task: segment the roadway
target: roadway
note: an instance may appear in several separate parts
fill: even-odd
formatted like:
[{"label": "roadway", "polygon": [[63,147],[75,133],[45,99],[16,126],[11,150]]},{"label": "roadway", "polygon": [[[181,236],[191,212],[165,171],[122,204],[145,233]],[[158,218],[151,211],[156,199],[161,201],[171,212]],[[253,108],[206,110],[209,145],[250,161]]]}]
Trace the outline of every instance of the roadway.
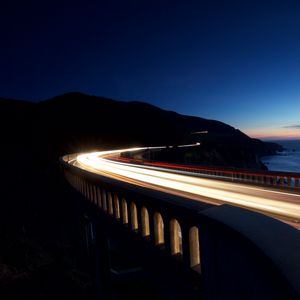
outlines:
[{"label": "roadway", "polygon": [[211,178],[203,178],[190,174],[188,175],[184,172],[169,170],[166,168],[144,166],[131,164],[109,159],[109,157],[118,155],[124,151],[135,151],[152,148],[134,148],[130,149],[86,153],[78,155],[76,159],[69,161],[69,163],[90,172],[102,175],[129,183],[157,190],[191,199],[209,203],[216,205],[227,204],[238,206],[259,212],[279,219],[297,228],[300,228],[300,195],[294,192],[278,190],[268,187],[257,186],[218,180]]}]

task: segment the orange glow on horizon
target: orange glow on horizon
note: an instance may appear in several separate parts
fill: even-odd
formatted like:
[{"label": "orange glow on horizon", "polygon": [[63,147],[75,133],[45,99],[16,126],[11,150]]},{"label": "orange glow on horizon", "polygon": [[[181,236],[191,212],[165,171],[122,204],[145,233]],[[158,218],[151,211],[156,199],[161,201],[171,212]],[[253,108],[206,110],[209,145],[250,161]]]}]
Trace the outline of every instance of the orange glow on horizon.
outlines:
[{"label": "orange glow on horizon", "polygon": [[263,139],[274,140],[294,140],[299,139],[300,141],[300,132],[299,128],[298,130],[287,128],[279,128],[275,129],[245,129],[244,132],[249,136],[253,138]]}]

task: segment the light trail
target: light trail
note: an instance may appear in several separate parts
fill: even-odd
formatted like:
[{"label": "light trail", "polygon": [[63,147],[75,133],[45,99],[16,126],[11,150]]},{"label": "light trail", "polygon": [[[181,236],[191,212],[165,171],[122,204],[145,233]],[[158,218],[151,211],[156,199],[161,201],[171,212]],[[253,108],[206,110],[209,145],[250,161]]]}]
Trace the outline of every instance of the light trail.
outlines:
[{"label": "light trail", "polygon": [[122,162],[106,159],[106,157],[128,151],[135,151],[149,149],[157,149],[159,147],[147,148],[135,148],[119,150],[96,152],[78,155],[76,159],[69,163],[91,172],[103,175],[137,185],[173,194],[179,195],[183,197],[219,205],[224,203],[239,206],[260,212],[280,219],[299,228],[300,216],[300,195],[294,193],[275,190],[268,188],[249,186],[245,184],[235,183],[211,179],[195,177],[188,175],[174,173],[164,168],[137,166]]}]

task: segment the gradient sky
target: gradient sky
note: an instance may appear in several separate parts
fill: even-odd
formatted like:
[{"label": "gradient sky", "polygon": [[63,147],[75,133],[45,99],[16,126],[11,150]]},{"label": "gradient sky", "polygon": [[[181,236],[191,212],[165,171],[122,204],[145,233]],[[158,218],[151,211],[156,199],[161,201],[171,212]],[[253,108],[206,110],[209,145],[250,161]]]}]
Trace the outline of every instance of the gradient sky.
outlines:
[{"label": "gradient sky", "polygon": [[148,102],[163,108],[185,114],[220,120],[240,129],[253,137],[300,138],[300,1],[277,0],[201,1],[127,0],[87,1],[12,1],[0,5],[0,96],[5,97],[38,101],[70,91],[76,91],[123,100],[139,100]]}]

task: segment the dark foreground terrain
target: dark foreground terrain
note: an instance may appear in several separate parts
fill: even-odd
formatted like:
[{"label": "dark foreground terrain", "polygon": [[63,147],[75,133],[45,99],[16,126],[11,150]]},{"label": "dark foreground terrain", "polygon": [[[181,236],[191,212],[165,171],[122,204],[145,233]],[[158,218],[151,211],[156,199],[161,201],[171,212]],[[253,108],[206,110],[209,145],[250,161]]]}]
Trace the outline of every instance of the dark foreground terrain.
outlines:
[{"label": "dark foreground terrain", "polygon": [[[106,299],[100,290],[100,298],[96,298],[99,292],[94,261],[87,250],[84,236],[82,230],[85,220],[79,213],[76,200],[77,195],[66,183],[62,177],[57,176],[59,171],[54,168],[44,173],[35,174],[30,171],[25,172],[21,170],[6,173],[10,177],[2,187],[0,214],[1,223],[0,242],[0,299]],[[112,275],[110,288],[114,299],[160,299],[161,292],[149,278],[146,271],[140,270],[126,276],[118,277]],[[117,245],[110,250],[111,266],[116,270],[140,268],[139,262],[132,258],[123,257],[124,245]],[[19,177],[13,180],[15,176]]]}]

